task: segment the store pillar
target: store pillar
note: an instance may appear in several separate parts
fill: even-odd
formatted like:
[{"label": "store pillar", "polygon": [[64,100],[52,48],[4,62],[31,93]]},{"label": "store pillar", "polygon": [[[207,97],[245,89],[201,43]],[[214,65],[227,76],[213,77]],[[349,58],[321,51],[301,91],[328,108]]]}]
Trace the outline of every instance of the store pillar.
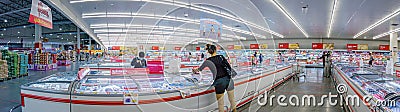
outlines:
[{"label": "store pillar", "polygon": [[77,39],[77,43],[75,51],[76,49],[76,63],[75,67],[76,69],[74,70],[79,70],[79,68],[80,62],[79,64],[80,58],[80,48],[81,50],[80,45],[80,40],[81,42],[80,35],[80,28],[77,27],[77,37],[76,35]]},{"label": "store pillar", "polygon": [[38,42],[40,42],[40,38],[42,37],[42,27],[40,25],[36,24],[35,25],[35,43]]},{"label": "store pillar", "polygon": [[[393,61],[393,65],[395,65],[394,63],[398,62],[397,55],[398,57],[398,42],[397,38],[398,36],[397,32],[393,32],[395,33],[391,33],[390,36],[390,49],[391,53],[392,57],[391,55],[391,60],[393,60],[392,63]],[[395,29],[397,25],[393,24],[393,20],[391,26],[390,24],[390,29],[391,31]],[[395,72],[396,70],[397,72],[397,67],[395,66],[393,66]]]}]

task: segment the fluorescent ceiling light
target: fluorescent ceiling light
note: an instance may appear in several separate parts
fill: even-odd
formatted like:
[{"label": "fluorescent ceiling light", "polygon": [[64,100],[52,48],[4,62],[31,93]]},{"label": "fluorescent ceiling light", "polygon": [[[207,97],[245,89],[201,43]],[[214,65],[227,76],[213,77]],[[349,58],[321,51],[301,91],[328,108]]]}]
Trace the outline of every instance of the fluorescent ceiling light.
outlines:
[{"label": "fluorescent ceiling light", "polygon": [[358,33],[353,37],[354,39],[360,36],[374,28],[387,21],[393,18],[394,17],[395,17],[400,14],[400,8],[398,9],[392,13],[384,17],[376,22],[365,29]]},{"label": "fluorescent ceiling light", "polygon": [[400,28],[399,28],[392,30],[381,34],[373,37],[373,39],[378,39],[385,36],[390,35],[392,33],[396,33],[400,31]]},{"label": "fluorescent ceiling light", "polygon": [[299,29],[306,37],[307,39],[309,36],[304,30],[298,23],[287,11],[284,7],[275,0],[273,0],[271,1],[275,4],[274,5],[278,7],[278,10],[279,8],[281,12],[284,13],[285,16]]},{"label": "fluorescent ceiling light", "polygon": [[331,17],[330,18],[328,32],[327,37],[330,38],[331,34],[332,26],[334,22],[335,14],[337,8],[338,0],[333,0],[333,5],[331,13]]},{"label": "fluorescent ceiling light", "polygon": [[[283,38],[284,36],[269,29],[267,29],[258,25],[234,16],[226,13],[219,10],[215,10],[213,9],[200,6],[189,3],[182,2],[174,0],[155,1],[147,0],[119,0],[122,1],[143,1],[147,2],[163,4],[168,5],[176,6],[180,7],[184,7],[191,6],[190,9],[212,14],[221,16],[222,17],[232,20],[242,23],[246,24],[246,25],[254,27],[267,32],[269,33],[277,36]],[[69,2],[72,3],[87,2],[89,1],[83,0],[76,0],[76,2]],[[122,15],[119,17],[126,17],[126,15]]]},{"label": "fluorescent ceiling light", "polygon": [[[104,33],[109,32],[106,30],[112,30],[110,29],[106,29],[110,27],[115,28],[125,28],[129,27],[129,28],[131,32],[135,32],[137,28],[141,28],[148,29],[156,28],[157,27],[159,29],[168,29],[168,30],[172,28],[174,30],[181,30],[195,32],[199,32],[199,30],[197,29],[192,29],[177,27],[164,26],[160,26],[142,25],[136,25],[118,24],[91,24],[90,27],[93,28],[104,28],[100,31],[95,29],[96,32],[97,30],[97,33],[101,33],[100,32]],[[253,36],[263,38],[267,38],[264,36],[259,34],[251,33],[251,32],[239,29],[230,27],[224,25],[222,26],[223,28],[221,29],[226,30],[241,33]],[[246,39],[245,37],[231,36],[239,39],[244,40]],[[124,30],[122,31],[128,31],[126,30],[128,29]]]}]

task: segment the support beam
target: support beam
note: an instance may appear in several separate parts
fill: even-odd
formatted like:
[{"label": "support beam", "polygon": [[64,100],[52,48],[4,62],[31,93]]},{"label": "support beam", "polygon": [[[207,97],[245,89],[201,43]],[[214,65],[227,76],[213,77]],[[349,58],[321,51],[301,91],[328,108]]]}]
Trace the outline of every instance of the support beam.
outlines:
[{"label": "support beam", "polygon": [[40,42],[40,38],[42,37],[42,27],[40,25],[36,24],[35,25],[35,43],[38,42]]},{"label": "support beam", "polygon": [[[398,39],[397,41],[398,36],[397,32],[393,32],[395,33],[391,33],[390,36],[390,47],[391,55],[392,53],[391,59],[393,63],[394,66],[394,63],[398,62],[398,58],[397,60],[398,54],[397,56],[398,50]],[[390,31],[391,31],[397,28],[396,27],[396,26],[392,24],[390,26]],[[394,70],[395,72],[397,67],[393,66]],[[393,20],[392,23],[394,22]]]}]

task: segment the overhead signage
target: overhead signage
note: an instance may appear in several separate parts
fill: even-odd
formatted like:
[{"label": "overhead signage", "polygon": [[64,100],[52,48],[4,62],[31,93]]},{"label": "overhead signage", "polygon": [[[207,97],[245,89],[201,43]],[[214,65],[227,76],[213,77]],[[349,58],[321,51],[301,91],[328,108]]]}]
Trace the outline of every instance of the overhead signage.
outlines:
[{"label": "overhead signage", "polygon": [[198,45],[196,48],[196,51],[200,51],[200,47]]},{"label": "overhead signage", "polygon": [[259,49],[259,44],[250,44],[250,49]]},{"label": "overhead signage", "polygon": [[368,50],[368,44],[359,44],[357,49],[360,50]]},{"label": "overhead signage", "polygon": [[206,38],[219,39],[221,37],[221,33],[222,29],[221,23],[214,19],[200,19],[200,38]]},{"label": "overhead signage", "polygon": [[333,50],[334,48],[334,43],[323,43],[323,49]]},{"label": "overhead signage", "polygon": [[390,46],[388,45],[379,45],[379,50],[390,50]]},{"label": "overhead signage", "polygon": [[159,46],[152,46],[152,50],[159,50]]},{"label": "overhead signage", "polygon": [[259,48],[260,46],[260,49],[268,49],[268,44],[260,44]]},{"label": "overhead signage", "polygon": [[234,50],[238,50],[242,49],[242,46],[240,45],[234,45]]},{"label": "overhead signage", "polygon": [[323,43],[312,43],[312,49],[323,49]]},{"label": "overhead signage", "polygon": [[279,49],[288,49],[289,47],[289,43],[279,43],[278,46]]},{"label": "overhead signage", "polygon": [[299,49],[299,44],[297,43],[293,43],[295,44],[289,44],[289,49]]},{"label": "overhead signage", "polygon": [[52,19],[52,15],[51,8],[49,7],[45,4],[39,0],[32,0],[32,3],[31,10],[28,22],[35,24],[52,29],[53,28]]},{"label": "overhead signage", "polygon": [[112,46],[111,50],[120,50],[120,46]]},{"label": "overhead signage", "polygon": [[175,47],[174,50],[181,50],[181,47]]},{"label": "overhead signage", "polygon": [[227,48],[229,50],[233,50],[234,49],[234,45],[228,45]]},{"label": "overhead signage", "polygon": [[347,44],[347,49],[350,50],[357,50],[358,48],[358,44]]}]

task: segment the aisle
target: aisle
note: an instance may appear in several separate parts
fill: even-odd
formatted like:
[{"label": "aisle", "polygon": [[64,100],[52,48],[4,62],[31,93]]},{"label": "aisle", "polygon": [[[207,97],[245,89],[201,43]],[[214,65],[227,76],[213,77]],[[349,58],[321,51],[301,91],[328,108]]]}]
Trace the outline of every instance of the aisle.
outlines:
[{"label": "aisle", "polygon": [[325,102],[323,106],[312,106],[304,105],[306,106],[301,105],[302,100],[300,99],[305,95],[314,95],[317,103],[321,102],[321,96],[324,95],[328,95],[330,91],[333,94],[337,94],[333,84],[330,78],[324,78],[323,75],[323,69],[321,68],[307,68],[304,70],[307,78],[301,77],[299,81],[289,81],[285,84],[279,87],[272,95],[276,95],[277,98],[280,95],[284,95],[288,98],[284,101],[288,104],[288,100],[291,95],[296,95],[300,100],[300,106],[294,106],[288,105],[287,107],[276,105],[278,104],[276,98],[275,98],[272,107],[268,104],[262,107],[257,111],[262,112],[291,112],[289,111],[296,112],[304,112],[319,111],[334,112],[338,112],[342,111],[341,107],[339,106],[330,106],[327,102],[328,98],[325,98]]},{"label": "aisle", "polygon": [[[330,78],[323,78],[323,68],[307,68],[303,71],[305,71],[306,78],[300,77],[300,81],[294,80],[290,80],[285,83],[277,88],[276,91],[269,95],[268,98],[272,95],[276,95],[271,106],[269,100],[266,105],[261,107],[257,112],[308,112],[315,111],[336,112],[340,112],[344,110],[339,106],[332,106],[328,105],[328,98],[324,99],[326,105],[318,106],[309,106],[306,104],[305,106],[301,105],[302,101],[301,98],[305,95],[314,95],[317,103],[321,102],[321,95],[329,95],[329,91],[332,95],[337,94],[333,84]],[[299,98],[299,102],[300,106],[291,106],[288,101],[291,95],[295,95]],[[283,95],[287,97],[284,103],[288,103],[288,106],[279,106],[277,102],[277,98],[279,95]],[[240,108],[240,112],[249,112],[248,106],[250,105],[245,105],[244,107]],[[333,99],[333,101],[335,100],[337,99]]]},{"label": "aisle", "polygon": [[[29,76],[10,80],[2,82],[0,82],[0,96],[3,96],[1,97],[0,98],[0,112],[8,112],[12,107],[17,105],[20,104],[20,85],[25,84],[30,82],[35,81],[46,76],[59,72],[71,71],[73,66],[74,66],[74,62],[71,66],[66,67],[64,66],[54,70],[46,71],[34,71],[28,70]],[[21,111],[20,108],[17,110],[13,112],[19,112]]]}]

